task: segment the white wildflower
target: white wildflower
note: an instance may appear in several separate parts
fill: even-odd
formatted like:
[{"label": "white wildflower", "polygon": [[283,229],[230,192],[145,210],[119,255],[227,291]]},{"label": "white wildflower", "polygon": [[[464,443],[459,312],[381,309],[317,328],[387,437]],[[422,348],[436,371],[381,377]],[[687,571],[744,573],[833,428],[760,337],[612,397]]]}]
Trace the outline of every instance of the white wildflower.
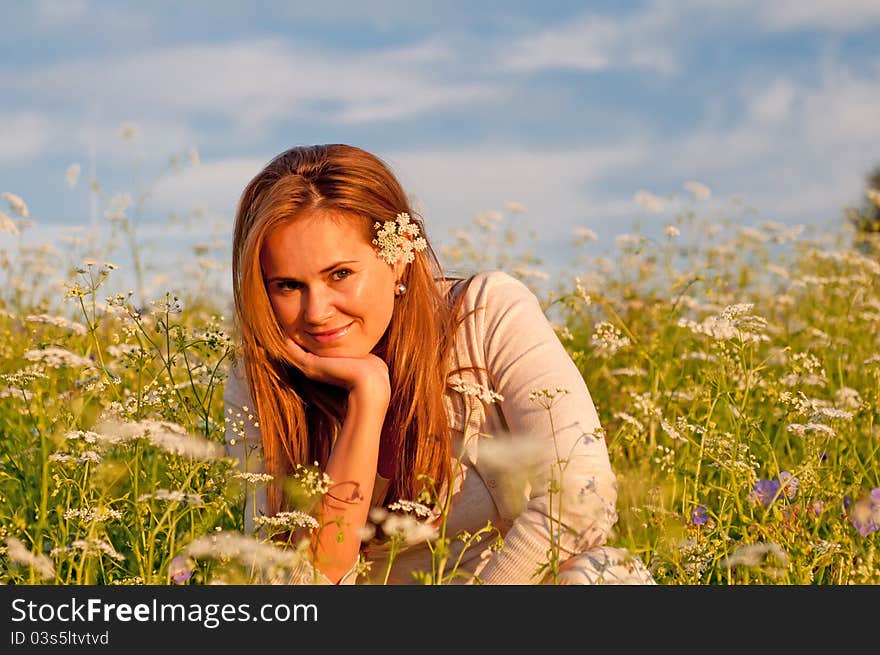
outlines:
[{"label": "white wildflower", "polygon": [[834,429],[827,425],[822,423],[815,423],[811,422],[806,424],[798,423],[793,423],[786,426],[786,430],[800,437],[805,437],[812,433],[829,437],[835,437],[836,433]]},{"label": "white wildflower", "polygon": [[626,336],[610,322],[600,322],[595,326],[593,335],[591,337],[591,344],[594,348],[598,356],[605,358],[609,358],[622,349],[630,345],[631,340]]},{"label": "white wildflower", "polygon": [[544,388],[530,391],[529,396],[529,400],[536,403],[541,406],[548,409],[554,405],[558,398],[571,393],[569,389],[557,387],[554,389]]},{"label": "white wildflower", "polygon": [[475,383],[466,383],[463,379],[459,378],[449,383],[449,385],[452,389],[466,396],[479,398],[483,402],[487,404],[492,404],[496,402],[501,402],[505,399],[502,395],[488,388],[487,386]]},{"label": "white wildflower", "polygon": [[585,242],[593,241],[597,241],[598,237],[596,233],[592,230],[587,228],[581,227],[576,227],[573,231],[574,236],[581,240]]},{"label": "white wildflower", "polygon": [[210,461],[220,459],[224,456],[224,450],[221,445],[198,436],[189,434],[180,426],[170,422],[148,419],[137,422],[126,422],[107,420],[98,423],[94,428],[99,435],[102,442],[121,443],[144,437],[153,445],[167,452],[202,461]]},{"label": "white wildflower", "polygon": [[613,414],[613,417],[619,419],[624,423],[628,424],[632,426],[638,431],[642,431],[645,429],[643,423],[633,416],[625,412],[617,412]]},{"label": "white wildflower", "polygon": [[698,200],[703,200],[708,199],[711,195],[711,191],[709,187],[697,181],[688,181],[683,184],[684,188],[691,193]]},{"label": "white wildflower", "polygon": [[835,392],[834,397],[835,404],[849,410],[858,410],[861,406],[863,401],[857,390],[849,387],[842,387]]},{"label": "white wildflower", "polygon": [[[700,351],[685,351],[679,357],[684,360],[694,360],[714,362],[718,359],[716,355]],[[681,321],[678,326],[682,327]]]},{"label": "white wildflower", "polygon": [[628,234],[625,233],[615,236],[615,245],[618,249],[623,250],[632,247],[636,247],[640,245],[644,242],[644,237],[638,235]]},{"label": "white wildflower", "polygon": [[21,565],[31,567],[39,574],[42,579],[49,579],[55,576],[54,566],[51,560],[46,555],[33,553],[16,537],[10,536],[6,538],[7,555],[10,560]]},{"label": "white wildflower", "polygon": [[193,493],[188,493],[178,490],[171,490],[160,488],[151,493],[143,494],[137,498],[137,502],[144,502],[151,499],[182,503],[185,502],[191,506],[204,506],[203,498],[199,494]]},{"label": "white wildflower", "polygon": [[310,496],[322,496],[327,494],[333,483],[329,475],[320,470],[318,462],[314,462],[312,466],[306,466],[298,464],[292,478],[297,481],[302,490]]},{"label": "white wildflower", "polygon": [[133,203],[133,200],[130,194],[121,192],[114,195],[109,202],[108,207],[105,211],[104,215],[107,220],[113,222],[122,222],[126,220],[126,212]]},{"label": "white wildflower", "polygon": [[814,414],[810,417],[810,421],[818,421],[839,419],[846,420],[850,420],[853,416],[852,412],[831,407],[824,406],[817,409]]},{"label": "white wildflower", "polygon": [[3,192],[1,197],[8,202],[10,209],[15,213],[25,219],[29,217],[29,210],[25,202],[18,196],[9,192]]},{"label": "white wildflower", "polygon": [[474,222],[481,227],[487,229],[493,229],[497,224],[503,220],[503,216],[501,212],[496,210],[482,210],[475,215]]},{"label": "white wildflower", "polygon": [[78,163],[73,163],[66,168],[65,179],[67,184],[69,188],[73,189],[76,185],[78,181],[81,171],[81,165]]},{"label": "white wildflower", "polygon": [[118,561],[124,561],[125,557],[116,550],[113,545],[103,539],[93,538],[74,540],[71,545],[72,547],[80,550],[85,554],[104,554]]},{"label": "white wildflower", "polygon": [[415,259],[415,253],[423,251],[427,248],[427,241],[420,235],[420,227],[412,221],[407,212],[398,213],[394,221],[376,222],[373,227],[377,230],[376,237],[371,242],[377,247],[377,255],[384,261],[394,267],[400,260],[404,263],[412,263]]},{"label": "white wildflower", "polygon": [[0,234],[7,233],[14,235],[19,235],[19,230],[15,221],[4,212],[0,211]]},{"label": "white wildflower", "polygon": [[101,435],[92,431],[77,430],[66,433],[65,438],[68,440],[77,440],[82,439],[87,443],[96,443],[101,439]]},{"label": "white wildflower", "polygon": [[257,527],[265,526],[275,531],[296,530],[302,528],[306,528],[312,530],[317,530],[320,526],[319,522],[313,516],[301,511],[284,511],[272,516],[262,516],[254,518],[254,525]]},{"label": "white wildflower", "polygon": [[120,520],[124,517],[121,511],[110,508],[104,507],[88,507],[79,509],[67,509],[63,515],[66,520],[71,520],[75,519],[84,523],[103,522],[110,520]]},{"label": "white wildflower", "polygon": [[666,420],[661,418],[661,427],[666,434],[672,439],[678,441],[687,441],[678,430],[678,429]]},{"label": "white wildflower", "polygon": [[520,277],[527,278],[531,278],[543,280],[548,280],[550,277],[548,273],[538,269],[531,269],[520,267],[512,270],[512,273]]},{"label": "white wildflower", "polygon": [[784,279],[790,279],[790,275],[787,269],[774,263],[769,263],[765,265],[765,269],[770,273],[778,276]]},{"label": "white wildflower", "polygon": [[749,226],[742,226],[739,230],[739,236],[746,240],[761,243],[765,243],[771,240],[771,236],[764,231],[759,230]]},{"label": "white wildflower", "polygon": [[574,336],[571,332],[567,325],[560,325],[555,323],[551,323],[555,333],[556,333],[560,340],[565,341],[570,341],[574,339]]},{"label": "white wildflower", "polygon": [[636,413],[646,418],[650,419],[654,418],[658,419],[662,417],[662,412],[660,408],[653,399],[650,392],[639,393],[631,390],[629,394],[633,401],[633,405]]},{"label": "white wildflower", "polygon": [[815,416],[820,409],[831,407],[831,403],[824,399],[810,398],[800,391],[793,393],[786,391],[780,394],[779,399],[784,403],[790,407],[797,413],[804,416]]},{"label": "white wildflower", "polygon": [[62,316],[56,316],[45,314],[29,315],[24,318],[24,322],[34,323],[38,323],[50,325],[73,332],[74,334],[83,335],[87,334],[87,328],[80,323],[66,318]]},{"label": "white wildflower", "polygon": [[76,459],[77,462],[82,463],[88,462],[93,463],[99,463],[104,460],[101,455],[94,451],[89,450],[81,453]]},{"label": "white wildflower", "polygon": [[426,541],[433,541],[438,535],[438,531],[436,527],[429,523],[420,522],[412,515],[389,514],[382,523],[382,530],[387,535],[400,537],[406,545],[410,545]]},{"label": "white wildflower", "polygon": [[679,228],[673,225],[668,225],[665,229],[665,233],[668,238],[674,238],[680,236],[680,232]]},{"label": "white wildflower", "polygon": [[92,368],[94,364],[89,358],[81,356],[59,347],[51,347],[39,350],[29,350],[24,353],[24,358],[30,361],[39,362],[44,365],[55,369],[63,367],[75,368],[80,367]]},{"label": "white wildflower", "polygon": [[226,267],[223,263],[206,257],[199,257],[197,260],[198,265],[205,270],[222,270]]},{"label": "white wildflower", "polygon": [[133,142],[136,137],[140,127],[136,124],[131,122],[124,122],[120,127],[120,135],[123,140],[127,142]]},{"label": "white wildflower", "polygon": [[134,358],[144,355],[146,351],[138,345],[125,343],[107,345],[106,353],[115,358],[119,358],[127,356]]},{"label": "white wildflower", "polygon": [[574,277],[575,285],[575,294],[584,304],[588,305],[592,304],[592,299],[588,293],[583,285],[582,281],[580,277]]},{"label": "white wildflower", "polygon": [[626,368],[612,369],[609,373],[614,376],[631,377],[642,377],[648,374],[645,369],[639,368],[628,367]]},{"label": "white wildflower", "polygon": [[765,332],[769,326],[765,318],[750,313],[753,307],[753,303],[739,303],[724,307],[719,314],[708,317],[698,323],[692,320],[682,318],[678,320],[677,325],[698,334],[706,335],[718,340],[739,340],[745,342],[753,342],[770,341],[770,337]]},{"label": "white wildflower", "polygon": [[406,513],[413,513],[416,517],[423,518],[428,518],[432,516],[432,510],[424,504],[409,500],[401,499],[387,506],[390,511],[400,511]]},{"label": "white wildflower", "polygon": [[243,535],[235,532],[223,531],[203,536],[190,543],[186,550],[187,554],[197,559],[235,559],[247,567],[264,572],[279,568],[292,568],[302,563],[302,556],[294,550],[259,541],[255,538]]},{"label": "white wildflower", "polygon": [[639,190],[634,194],[633,199],[635,203],[643,209],[649,212],[654,213],[662,212],[664,208],[664,203],[662,199],[655,195],[645,190]]},{"label": "white wildflower", "polygon": [[6,389],[0,390],[0,398],[13,398],[27,402],[33,399],[35,395],[32,391],[15,388],[8,388]]},{"label": "white wildflower", "polygon": [[252,484],[258,484],[271,482],[274,478],[273,475],[264,473],[244,472],[233,472],[230,477],[241,479]]},{"label": "white wildflower", "polygon": [[759,543],[740,547],[721,562],[722,566],[728,568],[739,566],[750,568],[757,568],[774,577],[785,573],[789,565],[789,558],[787,554],[779,545],[772,543]]}]

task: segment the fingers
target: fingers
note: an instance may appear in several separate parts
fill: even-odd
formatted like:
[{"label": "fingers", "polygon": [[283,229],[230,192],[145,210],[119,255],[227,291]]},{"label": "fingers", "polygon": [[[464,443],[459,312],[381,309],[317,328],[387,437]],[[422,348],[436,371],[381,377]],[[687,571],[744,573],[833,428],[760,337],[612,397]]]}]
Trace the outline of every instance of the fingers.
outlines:
[{"label": "fingers", "polygon": [[346,382],[339,375],[340,360],[333,361],[333,358],[319,356],[308,351],[287,336],[285,340],[290,362],[295,366],[307,377],[314,380],[341,386],[347,386]]},{"label": "fingers", "polygon": [[299,369],[308,376],[309,374],[308,368],[310,368],[310,359],[316,356],[306,350],[289,337],[285,337],[285,343],[288,355],[288,361]]}]

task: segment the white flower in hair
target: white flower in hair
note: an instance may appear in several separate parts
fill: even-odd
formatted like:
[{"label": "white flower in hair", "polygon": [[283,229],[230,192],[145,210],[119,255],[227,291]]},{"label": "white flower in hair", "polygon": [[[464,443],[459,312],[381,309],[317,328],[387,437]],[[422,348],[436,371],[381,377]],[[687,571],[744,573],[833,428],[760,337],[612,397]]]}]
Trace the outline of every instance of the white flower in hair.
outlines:
[{"label": "white flower in hair", "polygon": [[392,266],[402,259],[404,263],[410,263],[414,261],[416,252],[424,251],[427,247],[427,243],[425,239],[419,236],[420,231],[418,225],[412,222],[408,213],[403,212],[397,214],[395,221],[375,222],[374,227],[377,231],[377,237],[371,241],[378,249],[377,255],[384,261]]}]

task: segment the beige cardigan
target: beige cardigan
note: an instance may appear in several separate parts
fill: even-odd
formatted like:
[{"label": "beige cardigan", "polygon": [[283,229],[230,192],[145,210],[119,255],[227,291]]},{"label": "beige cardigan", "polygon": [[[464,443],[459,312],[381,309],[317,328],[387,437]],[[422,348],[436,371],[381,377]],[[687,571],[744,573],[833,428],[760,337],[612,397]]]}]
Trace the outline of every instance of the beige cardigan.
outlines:
[{"label": "beige cardigan", "polygon": [[[502,401],[489,403],[449,388],[444,398],[454,435],[453,453],[461,453],[461,473],[454,482],[454,503],[448,519],[450,536],[463,529],[473,533],[489,521],[504,534],[504,547],[499,551],[487,551],[484,544],[467,550],[459,570],[477,575],[483,584],[537,584],[536,569],[546,561],[552,535],[557,535],[562,558],[602,546],[615,523],[616,483],[594,405],[583,379],[554,332],[533,293],[524,284],[503,272],[479,273],[465,291],[461,314],[466,316],[457,333],[453,368],[474,365],[480,370],[450,377],[485,386],[503,397]],[[389,582],[412,583],[411,570],[430,570],[430,553],[424,544],[396,556]],[[240,369],[232,369],[223,394],[228,416],[253,407]],[[262,471],[259,430],[246,422],[245,439],[255,453],[247,458],[247,471]],[[365,555],[380,562],[372,567],[372,577],[357,582],[373,582],[384,575],[383,545],[367,543]],[[245,445],[229,428],[227,432],[227,452],[245,465]],[[566,389],[555,396],[551,409],[553,431],[548,410],[530,397],[532,391]],[[564,467],[558,493],[550,493],[551,470],[558,461]],[[246,531],[253,531],[253,507],[246,508]],[[265,494],[257,497],[257,513],[265,512]],[[354,573],[345,577],[342,583],[354,583]],[[453,291],[459,294],[465,285],[460,282]],[[310,573],[301,579],[311,582],[315,579]],[[379,477],[377,487],[386,483]]]}]

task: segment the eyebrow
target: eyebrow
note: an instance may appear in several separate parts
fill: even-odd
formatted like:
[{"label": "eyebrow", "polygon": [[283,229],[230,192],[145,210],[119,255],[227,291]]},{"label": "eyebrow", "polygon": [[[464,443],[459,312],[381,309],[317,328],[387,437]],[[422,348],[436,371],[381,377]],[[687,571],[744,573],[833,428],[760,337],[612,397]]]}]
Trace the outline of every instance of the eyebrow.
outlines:
[{"label": "eyebrow", "polygon": [[[342,265],[353,263],[355,263],[359,260],[341,260],[321,270],[319,274],[325,274]],[[300,280],[288,276],[278,275],[268,279],[267,282],[286,281],[301,282]]]}]

